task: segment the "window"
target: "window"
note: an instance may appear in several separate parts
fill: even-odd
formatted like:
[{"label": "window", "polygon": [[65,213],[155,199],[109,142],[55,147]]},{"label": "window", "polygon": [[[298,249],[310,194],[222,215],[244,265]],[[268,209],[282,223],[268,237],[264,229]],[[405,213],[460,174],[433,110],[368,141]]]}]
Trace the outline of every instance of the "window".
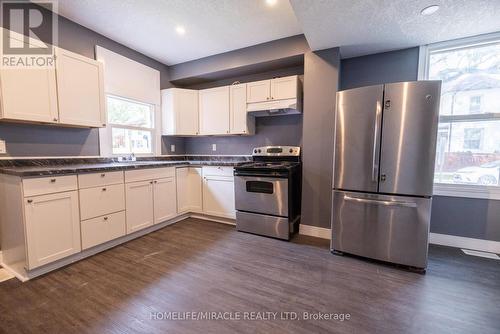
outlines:
[{"label": "window", "polygon": [[480,112],[481,108],[481,96],[472,96],[470,97],[469,108],[469,113],[474,114],[476,114]]},{"label": "window", "polygon": [[108,95],[107,101],[108,124],[111,129],[110,133],[111,135],[112,154],[117,155],[132,154],[153,154],[154,150],[153,146],[154,138],[154,106],[130,100]]},{"label": "window", "polygon": [[443,195],[469,196],[471,192],[477,194],[480,190],[491,195],[492,191],[500,195],[500,51],[500,34],[483,37],[435,44],[424,47],[425,55],[425,63],[424,78],[432,80],[442,80],[440,119],[438,134],[435,174],[435,182],[438,189],[453,189]]}]

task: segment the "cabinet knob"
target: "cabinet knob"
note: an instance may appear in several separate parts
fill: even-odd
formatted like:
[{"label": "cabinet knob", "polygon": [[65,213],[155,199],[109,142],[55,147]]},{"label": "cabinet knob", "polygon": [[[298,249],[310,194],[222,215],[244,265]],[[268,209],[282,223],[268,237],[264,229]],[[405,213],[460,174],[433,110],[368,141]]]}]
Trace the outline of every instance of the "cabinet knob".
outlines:
[{"label": "cabinet knob", "polygon": [[102,188],[102,191],[106,191],[108,189],[106,188]]},{"label": "cabinet knob", "polygon": [[56,181],[56,179],[51,179],[50,181],[51,183],[55,183]]},{"label": "cabinet knob", "polygon": [[27,202],[27,203],[31,203],[34,201],[32,199],[28,199]]},{"label": "cabinet knob", "polygon": [[157,183],[157,180],[155,180],[154,183]]},{"label": "cabinet knob", "polygon": [[269,100],[271,98],[267,97],[266,99]]},{"label": "cabinet knob", "polygon": [[105,177],[105,176],[104,172],[102,175],[101,173],[101,177]]},{"label": "cabinet knob", "polygon": [[58,121],[58,118],[53,118],[54,123],[55,122]]},{"label": "cabinet knob", "polygon": [[106,222],[108,219],[107,215],[106,217],[103,218]]},{"label": "cabinet knob", "polygon": [[153,181],[150,181],[150,184],[153,184]]}]

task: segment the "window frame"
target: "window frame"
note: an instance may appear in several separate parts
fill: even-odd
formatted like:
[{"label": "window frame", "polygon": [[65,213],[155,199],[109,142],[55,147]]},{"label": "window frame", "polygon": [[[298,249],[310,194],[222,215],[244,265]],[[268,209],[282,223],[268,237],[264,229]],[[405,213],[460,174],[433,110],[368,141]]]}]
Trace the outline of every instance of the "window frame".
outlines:
[{"label": "window frame", "polygon": [[152,113],[152,123],[153,127],[151,128],[129,125],[124,125],[108,122],[108,118],[107,109],[106,112],[106,127],[99,130],[100,156],[117,157],[121,157],[128,156],[132,153],[119,153],[117,154],[113,153],[112,140],[112,129],[116,128],[145,131],[151,132],[151,153],[133,153],[137,157],[148,157],[161,155],[161,142],[161,132],[159,126],[161,123],[160,114],[159,116],[160,107],[154,104],[112,94],[106,93],[105,98],[106,109],[108,104],[107,101],[108,97],[150,106]]},{"label": "window frame", "polygon": [[[444,51],[458,49],[472,48],[482,45],[491,44],[496,42],[500,43],[500,32],[494,33],[430,44],[420,46],[419,51],[418,76],[418,80],[428,80],[429,76],[430,58],[431,53],[439,51]],[[469,185],[461,184],[434,183],[434,195],[471,198],[500,200],[500,186]],[[439,117],[439,123],[451,123],[471,121],[491,121],[500,120],[500,113],[477,113],[479,114],[459,115],[444,115]]]}]

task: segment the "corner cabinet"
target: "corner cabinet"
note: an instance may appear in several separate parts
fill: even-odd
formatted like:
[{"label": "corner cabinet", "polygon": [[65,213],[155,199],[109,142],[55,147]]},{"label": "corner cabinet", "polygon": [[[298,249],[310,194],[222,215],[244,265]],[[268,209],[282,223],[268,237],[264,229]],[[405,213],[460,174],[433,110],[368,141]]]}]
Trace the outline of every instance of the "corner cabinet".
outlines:
[{"label": "corner cabinet", "polygon": [[202,90],[199,91],[199,114],[200,134],[205,135],[213,135],[230,134],[230,93],[229,86],[223,86],[225,87],[220,87]]},{"label": "corner cabinet", "polygon": [[97,61],[56,47],[56,71],[59,112],[59,122],[62,124],[89,127],[102,127],[106,126],[106,120],[103,71],[103,64]]},{"label": "corner cabinet", "polygon": [[202,212],[202,190],[203,186],[202,181],[202,167],[180,167],[176,169],[177,193],[177,212],[180,214],[190,212],[195,212],[197,213]]},{"label": "corner cabinet", "polygon": [[162,135],[168,135],[191,136],[197,135],[199,132],[198,99],[198,91],[196,90],[173,88],[161,90],[162,108]]},{"label": "corner cabinet", "polygon": [[233,167],[203,167],[203,213],[209,215],[233,219],[235,218],[234,180],[233,171]]}]

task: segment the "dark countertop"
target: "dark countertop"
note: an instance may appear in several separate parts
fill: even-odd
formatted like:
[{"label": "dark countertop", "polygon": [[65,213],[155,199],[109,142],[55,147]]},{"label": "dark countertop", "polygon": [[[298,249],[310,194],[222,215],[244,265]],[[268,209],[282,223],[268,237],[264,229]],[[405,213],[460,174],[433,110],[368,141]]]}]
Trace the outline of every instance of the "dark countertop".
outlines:
[{"label": "dark countertop", "polygon": [[205,160],[163,160],[159,161],[146,161],[124,162],[94,163],[70,164],[65,164],[41,166],[12,166],[0,167],[0,173],[5,174],[26,177],[45,176],[90,173],[108,171],[113,171],[137,169],[156,168],[163,167],[196,166],[236,166],[246,162],[245,161]]}]

